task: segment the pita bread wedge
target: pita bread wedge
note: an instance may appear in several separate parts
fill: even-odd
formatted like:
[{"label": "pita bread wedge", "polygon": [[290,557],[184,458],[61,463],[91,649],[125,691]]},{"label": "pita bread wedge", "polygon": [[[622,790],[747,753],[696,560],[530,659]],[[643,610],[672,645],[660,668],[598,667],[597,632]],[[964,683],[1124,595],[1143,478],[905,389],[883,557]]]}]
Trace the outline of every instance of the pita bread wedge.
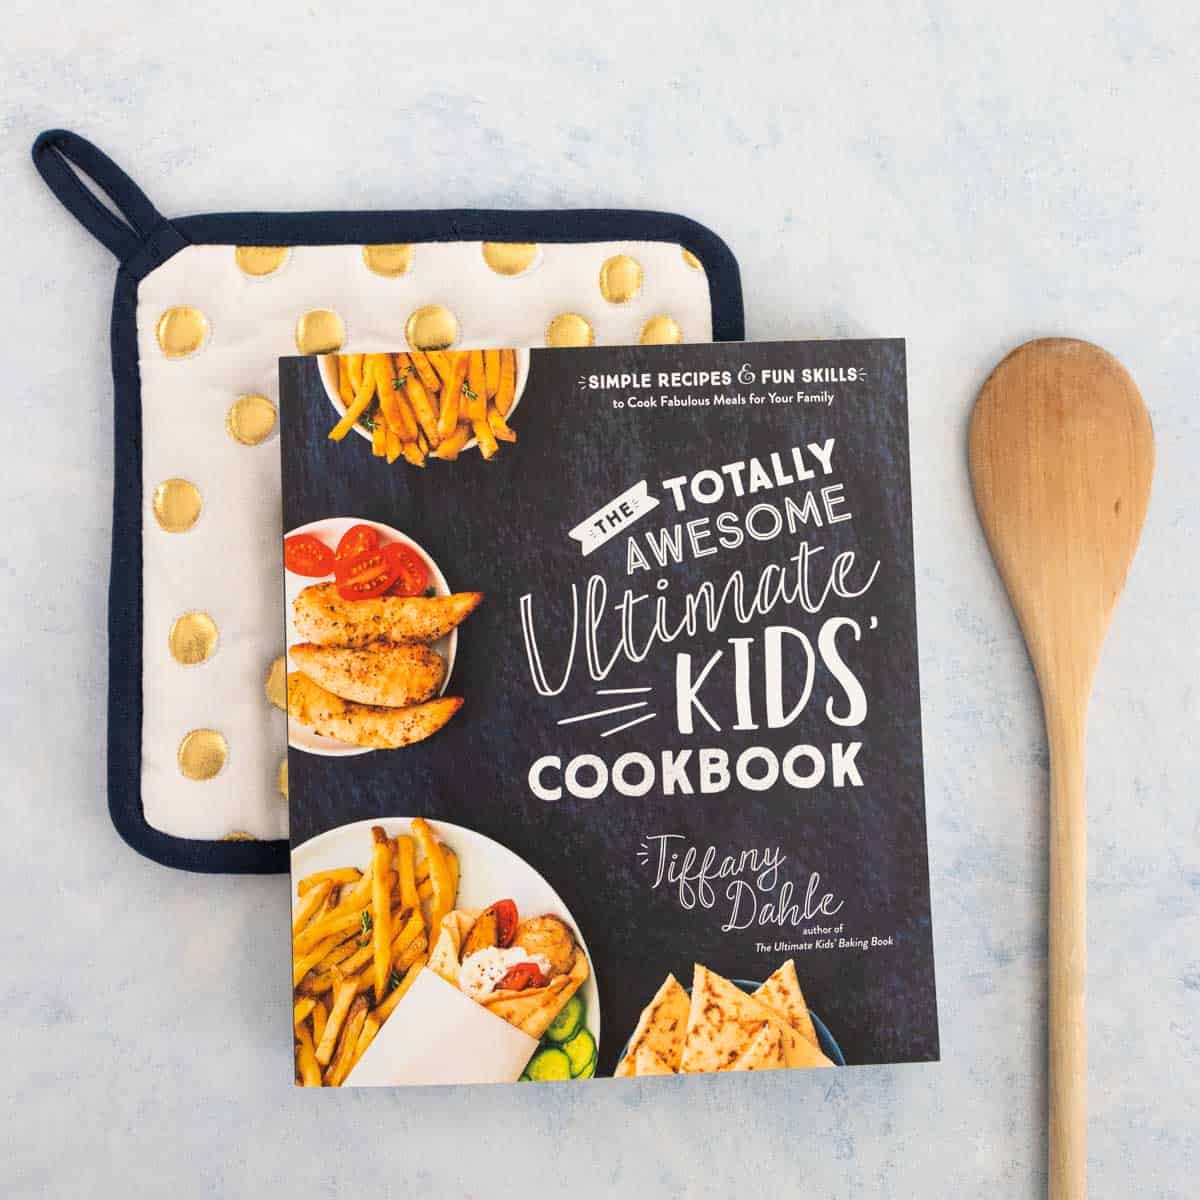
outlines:
[{"label": "pita bread wedge", "polygon": [[[509,990],[495,991],[478,1001],[482,1006],[532,1037],[540,1039],[570,998],[587,979],[590,973],[586,955],[577,944],[570,970],[555,977],[543,987],[529,988],[519,991]],[[455,986],[460,987],[460,957],[462,945],[480,914],[480,910],[453,910],[442,919],[439,936],[426,966]]]},{"label": "pita bread wedge", "polygon": [[685,991],[673,975],[668,975],[661,987],[642,1013],[632,1036],[625,1056],[614,1072],[617,1077],[643,1073],[637,1069],[637,1055],[642,1048],[648,1048],[658,1055],[671,1073],[678,1071],[688,1022],[690,1003]]},{"label": "pita bread wedge", "polygon": [[648,1076],[675,1075],[676,1071],[649,1045],[643,1044],[638,1050],[634,1057],[633,1070],[629,1073],[639,1077]]},{"label": "pita bread wedge", "polygon": [[764,1025],[777,1030],[782,1041],[785,1064],[789,1067],[800,1068],[833,1066],[830,1060],[788,1024],[771,1008],[744,992],[731,982],[696,963],[687,1033],[681,1058],[681,1071],[690,1073],[726,1070],[745,1050]]},{"label": "pita bread wedge", "polygon": [[743,1052],[730,1065],[726,1070],[735,1071],[747,1071],[780,1069],[786,1067],[782,1034],[778,1028],[764,1024],[754,1036]]},{"label": "pita bread wedge", "polygon": [[814,1046],[819,1046],[817,1035],[796,974],[794,960],[790,959],[784,963],[753,993],[754,997],[773,1009]]}]

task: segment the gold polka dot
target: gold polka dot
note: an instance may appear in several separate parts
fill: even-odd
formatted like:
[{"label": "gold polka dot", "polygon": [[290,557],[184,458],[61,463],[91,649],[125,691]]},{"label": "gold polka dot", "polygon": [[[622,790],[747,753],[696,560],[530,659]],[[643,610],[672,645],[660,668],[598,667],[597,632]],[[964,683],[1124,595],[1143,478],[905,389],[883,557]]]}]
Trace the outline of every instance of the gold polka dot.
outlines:
[{"label": "gold polka dot", "polygon": [[152,502],[154,514],[161,528],[168,532],[178,533],[190,529],[200,515],[202,504],[200,492],[194,484],[182,478],[171,478],[159,484],[155,490]]},{"label": "gold polka dot", "polygon": [[184,776],[193,780],[206,780],[215,777],[222,769],[228,758],[228,745],[223,735],[212,729],[198,729],[190,732],[180,742],[177,754],[179,769]]},{"label": "gold polka dot", "polygon": [[545,340],[547,346],[555,348],[589,346],[594,344],[595,338],[592,326],[584,317],[572,312],[558,314],[547,326]]},{"label": "gold polka dot", "polygon": [[599,277],[599,285],[601,293],[605,300],[611,303],[620,304],[630,301],[640,292],[643,283],[644,273],[641,264],[635,259],[626,255],[616,255],[606,260],[601,267]]},{"label": "gold polka dot", "polygon": [[244,831],[232,831],[220,839],[226,842],[252,842],[258,840],[251,834]]},{"label": "gold polka dot", "polygon": [[649,319],[643,324],[640,335],[640,344],[677,344],[683,341],[683,332],[679,324],[671,317],[664,315],[658,315]]},{"label": "gold polka dot", "polygon": [[413,246],[409,244],[380,244],[363,246],[363,260],[368,269],[379,276],[396,277],[404,275],[410,270],[413,256]]},{"label": "gold polka dot", "polygon": [[690,268],[696,270],[703,270],[702,264],[699,258],[693,253],[685,247],[681,247],[681,253],[684,263]]},{"label": "gold polka dot", "polygon": [[182,358],[194,353],[202,347],[209,335],[209,325],[204,313],[193,307],[184,305],[170,307],[161,314],[156,325],[156,336],[162,352],[169,358]]},{"label": "gold polka dot", "polygon": [[295,335],[296,344],[301,354],[322,354],[336,352],[346,340],[346,331],[343,321],[337,313],[327,309],[313,309],[300,316],[296,326]]},{"label": "gold polka dot", "polygon": [[235,250],[235,260],[237,265],[245,274],[256,277],[267,276],[281,269],[287,262],[290,256],[290,248],[278,246],[237,246]]},{"label": "gold polka dot", "polygon": [[192,611],[179,616],[172,625],[168,638],[168,647],[173,659],[184,665],[196,665],[209,659],[215,652],[218,640],[218,631],[216,623],[208,613],[201,611]]},{"label": "gold polka dot", "polygon": [[458,337],[458,323],[454,314],[447,308],[441,305],[428,305],[417,309],[409,316],[405,328],[406,338],[411,348],[423,350],[437,350],[444,349],[454,344]]},{"label": "gold polka dot", "polygon": [[538,258],[538,245],[534,243],[483,242],[482,247],[482,255],[487,265],[496,273],[506,276],[516,276],[528,270]]},{"label": "gold polka dot", "polygon": [[279,656],[272,663],[268,671],[265,683],[266,694],[270,702],[278,708],[287,712],[287,666],[285,656]]},{"label": "gold polka dot", "polygon": [[256,446],[272,434],[276,423],[276,408],[265,396],[253,394],[239,397],[229,409],[226,418],[226,431],[238,442],[247,446]]},{"label": "gold polka dot", "polygon": [[277,786],[278,790],[285,799],[288,798],[288,760],[285,758],[280,762],[277,774]]}]

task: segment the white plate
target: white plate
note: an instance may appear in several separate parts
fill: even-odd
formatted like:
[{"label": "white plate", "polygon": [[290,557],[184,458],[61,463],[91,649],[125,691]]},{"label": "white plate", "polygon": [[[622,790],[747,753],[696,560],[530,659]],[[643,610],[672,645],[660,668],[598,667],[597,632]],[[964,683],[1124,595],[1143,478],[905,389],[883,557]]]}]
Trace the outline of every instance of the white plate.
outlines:
[{"label": "white plate", "polygon": [[[516,903],[520,919],[548,914],[562,918],[572,928],[588,960],[591,973],[578,992],[585,1003],[586,1023],[599,1048],[601,1023],[594,964],[578,925],[561,898],[541,875],[515,853],[485,835],[449,822],[429,821],[436,836],[456,852],[460,864],[457,908],[482,909],[498,900],[508,898]],[[315,872],[351,866],[365,870],[369,864],[372,842],[370,829],[379,824],[389,837],[411,833],[411,817],[358,821],[321,833],[291,851],[293,909],[299,900],[294,893],[299,879]]]},{"label": "white plate", "polygon": [[[287,532],[285,538],[301,534],[312,534],[334,551],[344,533],[354,525],[365,524],[379,532],[381,542],[400,542],[412,548],[424,562],[429,572],[430,584],[436,595],[445,596],[451,594],[446,580],[433,558],[414,540],[393,527],[378,522],[353,517],[349,518],[329,518],[302,526]],[[352,756],[370,752],[371,748],[352,745],[319,734],[288,718],[288,743],[291,748],[323,756]],[[285,570],[286,646],[290,650],[291,646],[304,640],[297,633],[293,619],[293,601],[305,587],[333,580],[332,574],[319,579],[300,575]],[[439,694],[444,694],[453,670],[457,645],[457,628],[445,637],[429,644],[446,662],[445,677]]]},{"label": "white plate", "polygon": [[[325,355],[320,358],[320,375],[327,397],[339,416],[344,416],[346,409],[339,394],[336,370],[336,355]],[[506,418],[511,417],[521,400],[528,376],[529,364],[529,354],[528,349],[515,349],[516,372],[514,398]],[[354,432],[370,442],[371,435],[357,421],[353,426]],[[464,444],[464,450],[477,446],[477,439],[472,438]]]}]

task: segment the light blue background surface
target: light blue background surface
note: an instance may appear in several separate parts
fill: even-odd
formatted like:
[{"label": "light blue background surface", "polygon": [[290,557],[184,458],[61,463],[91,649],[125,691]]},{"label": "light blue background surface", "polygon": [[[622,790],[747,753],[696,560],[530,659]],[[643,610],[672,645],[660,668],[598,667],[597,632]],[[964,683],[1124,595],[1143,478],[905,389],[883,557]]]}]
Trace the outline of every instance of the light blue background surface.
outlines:
[{"label": "light blue background surface", "polygon": [[[1090,733],[1090,1156],[1094,1197],[1195,1194],[1200,1056],[1200,766],[1198,722],[1200,179],[1200,21],[1185,3],[879,4],[474,5],[475,12],[354,2],[72,6],[17,0],[5,17],[0,304],[6,384],[0,434],[11,453],[0,475],[0,661],[5,832],[0,853],[0,1003],[4,1192],[15,1195],[324,1196],[732,1196],[1033,1197],[1043,1191],[1046,751],[1028,659],[972,513],[963,439],[971,400],[992,365],[1017,342],[1042,333],[1084,335],[1119,354],[1153,411],[1160,462],[1144,541],[1099,672]],[[722,233],[742,262],[750,337],[908,336],[932,885],[944,1062],[935,1066],[583,1086],[315,1096],[291,1089],[285,880],[187,877],[140,860],[116,838],[104,809],[105,614],[112,434],[107,333],[114,261],[58,208],[27,162],[34,133],[59,124],[87,133],[131,170],[167,214],[258,208],[616,205],[681,209]]]}]

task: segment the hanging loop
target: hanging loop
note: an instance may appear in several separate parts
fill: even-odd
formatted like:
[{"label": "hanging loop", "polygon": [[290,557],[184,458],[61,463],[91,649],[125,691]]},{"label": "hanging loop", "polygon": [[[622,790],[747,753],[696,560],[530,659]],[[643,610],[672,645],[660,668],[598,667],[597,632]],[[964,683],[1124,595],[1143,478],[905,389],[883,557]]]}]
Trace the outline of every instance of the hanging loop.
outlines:
[{"label": "hanging loop", "polygon": [[[51,190],[69,212],[124,264],[147,244],[166,223],[165,219],[128,175],[91,142],[67,130],[50,130],[38,135],[32,151],[35,167]],[[84,181],[88,181],[112,203],[112,208],[107,207]]]}]

